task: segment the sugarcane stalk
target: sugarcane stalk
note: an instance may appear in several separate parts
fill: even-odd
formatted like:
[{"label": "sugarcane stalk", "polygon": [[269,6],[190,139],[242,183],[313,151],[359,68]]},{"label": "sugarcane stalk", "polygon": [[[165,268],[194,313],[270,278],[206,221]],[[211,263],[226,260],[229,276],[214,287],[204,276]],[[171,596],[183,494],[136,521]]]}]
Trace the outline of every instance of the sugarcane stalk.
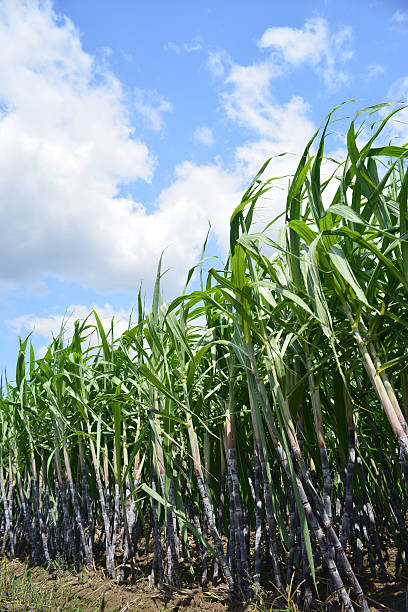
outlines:
[{"label": "sugarcane stalk", "polygon": [[[336,554],[341,558],[343,566],[353,585],[358,600],[363,610],[368,612],[368,605],[360,585],[351,567],[332,526],[331,521],[325,511],[324,504],[316,493],[308,475],[298,442],[288,406],[281,390],[275,369],[272,365],[272,374],[274,378],[274,384],[281,403],[285,411],[285,425],[295,462],[300,466],[300,477],[296,475],[296,482],[309,525],[311,526],[329,570],[335,591],[338,591],[346,608],[352,603],[345,589],[337,568],[325,539],[320,533],[321,529],[303,487],[302,479],[307,484],[313,500],[317,505],[319,512],[322,517],[325,529],[330,542],[330,546],[334,546]],[[288,462],[283,449],[276,437],[271,424],[273,420],[272,412],[263,382],[259,375],[252,347],[249,347],[249,352],[252,370],[263,404],[264,408],[268,415],[267,424],[275,449],[288,476],[290,477]]]},{"label": "sugarcane stalk", "polygon": [[[114,505],[113,520],[111,540],[111,544],[112,554],[114,555],[116,551],[116,546],[119,530],[120,521],[121,517],[121,500],[120,489],[118,479],[120,476],[118,473],[117,458],[115,446],[114,446],[113,451],[114,482]],[[116,568],[115,570],[115,580],[116,578]],[[114,441],[114,445],[117,444]]]},{"label": "sugarcane stalk", "polygon": [[94,528],[94,523],[89,488],[87,473],[85,462],[85,457],[83,443],[80,439],[78,444],[79,454],[79,466],[81,475],[82,495],[85,510],[86,510],[87,537],[88,548],[90,557],[93,559],[93,550]]},{"label": "sugarcane stalk", "polygon": [[[160,533],[161,531],[159,522],[157,501],[153,496],[152,500],[153,520],[154,544],[154,554],[151,574],[149,580],[151,588],[156,585],[161,586],[163,585],[164,573],[163,558],[163,554]],[[152,488],[155,492],[157,490],[156,483],[156,473],[153,469]]]},{"label": "sugarcane stalk", "polygon": [[351,401],[347,391],[344,387],[344,398],[346,410],[346,418],[348,425],[349,455],[346,476],[344,509],[340,541],[343,548],[345,549],[348,541],[350,541],[351,524],[353,507],[353,486],[354,470],[356,454],[356,438],[354,422],[351,405]]},{"label": "sugarcane stalk", "polygon": [[9,479],[9,493],[6,492],[6,488],[4,480],[2,461],[0,467],[0,488],[4,510],[5,525],[3,535],[3,541],[0,556],[4,557],[7,541],[9,539],[10,554],[12,559],[14,556],[14,542],[12,522],[12,477],[10,472]]},{"label": "sugarcane stalk", "polygon": [[[313,511],[307,496],[300,477],[296,475],[296,483],[302,504],[309,524],[317,540],[323,557],[329,570],[334,588],[341,598],[346,610],[353,609],[350,598],[344,586],[337,568],[329,549],[323,532]],[[323,518],[326,530],[329,530],[329,536],[331,540],[331,545],[334,545],[336,552],[340,554],[346,571],[351,578],[356,595],[364,611],[368,612],[368,607],[361,588],[336,535],[324,510],[324,506],[315,494],[312,499],[319,502],[319,510]],[[253,373],[264,404],[264,407],[268,414],[267,425],[276,451],[287,476],[291,479],[287,458],[281,445],[274,434],[271,424],[273,420],[272,413],[265,389],[259,376],[252,350],[251,360]],[[292,424],[288,422],[287,431],[292,433],[288,437],[293,444],[292,451],[297,462],[303,463],[302,477],[307,478],[306,469],[302,460],[299,445],[295,441],[295,432]],[[313,492],[313,484],[309,489]],[[276,379],[275,383],[279,384]]]},{"label": "sugarcane stalk", "polygon": [[401,385],[402,401],[404,412],[406,422],[408,419],[408,378],[407,374],[405,370],[402,370],[400,375],[401,381]]},{"label": "sugarcane stalk", "polygon": [[106,575],[112,578],[114,578],[115,569],[114,560],[111,547],[111,533],[110,522],[108,514],[108,510],[105,499],[105,495],[102,482],[99,465],[93,440],[90,435],[89,441],[93,466],[99,498],[105,535],[105,567]]},{"label": "sugarcane stalk", "polygon": [[364,487],[363,489],[365,496],[365,502],[363,505],[363,509],[366,516],[368,530],[371,535],[374,542],[373,546],[375,550],[379,566],[380,566],[380,577],[385,579],[387,574],[383,558],[380,539],[377,528],[376,522],[372,505],[368,496],[368,486],[362,464],[360,453],[358,446],[358,440],[356,440],[357,448],[357,464],[360,468],[361,477],[364,483]]},{"label": "sugarcane stalk", "polygon": [[229,588],[233,590],[234,586],[234,582],[226,559],[224,553],[222,542],[215,523],[215,518],[204,481],[204,477],[201,462],[197,436],[194,428],[188,403],[188,396],[186,384],[183,382],[184,398],[186,405],[186,418],[189,438],[195,473],[196,475],[198,488],[202,499],[204,510],[208,521],[210,532],[215,544],[218,558]]},{"label": "sugarcane stalk", "polygon": [[261,562],[262,564],[261,553],[262,529],[264,520],[264,516],[261,492],[261,468],[257,450],[255,447],[254,452],[254,488],[255,494],[256,514],[255,537],[255,541],[254,556],[255,560],[254,573],[254,580],[256,585],[260,585],[261,573]]},{"label": "sugarcane stalk", "polygon": [[[221,469],[220,490],[220,501],[218,511],[218,523],[217,525],[220,535],[222,535],[223,529],[223,515],[225,500],[226,471],[226,465],[224,451],[223,446],[224,448],[223,438],[221,438],[219,446],[220,452],[220,465]],[[217,557],[214,562],[214,566],[212,582],[213,586],[216,586],[218,582],[219,566],[219,562]]]},{"label": "sugarcane stalk", "polygon": [[344,311],[350,323],[353,336],[359,348],[362,358],[364,366],[376,392],[380,402],[384,410],[391,427],[399,442],[405,460],[408,461],[408,438],[400,421],[381,378],[375,367],[368,349],[360,334],[358,322],[355,322],[349,306],[344,304]]},{"label": "sugarcane stalk", "polygon": [[[125,567],[130,557],[131,569],[133,573],[133,567],[132,534],[136,518],[134,500],[130,488],[130,483],[129,474],[127,473],[125,480],[125,488],[123,513],[124,521],[124,545],[123,560],[120,572],[120,579],[122,583],[125,579]],[[128,469],[129,461],[127,443],[127,432],[125,424],[123,424],[123,467],[125,471]]]},{"label": "sugarcane stalk", "polygon": [[228,472],[230,477],[231,489],[230,494],[233,499],[233,517],[235,533],[236,560],[237,568],[237,585],[239,590],[241,587],[241,583],[244,583],[243,588],[249,598],[250,596],[248,583],[249,575],[249,569],[246,544],[244,534],[244,528],[243,513],[239,488],[239,481],[237,468],[236,445],[234,403],[234,399],[232,382],[230,380],[230,386],[229,399],[227,403],[226,419],[225,426],[227,449],[227,458]]},{"label": "sugarcane stalk", "polygon": [[93,567],[93,561],[92,552],[89,547],[85,534],[83,519],[81,515],[78,503],[77,494],[73,480],[69,458],[66,444],[63,440],[62,446],[65,468],[68,483],[71,495],[71,499],[73,506],[74,514],[79,532],[81,542],[85,555],[88,571],[92,571]]},{"label": "sugarcane stalk", "polygon": [[[171,508],[167,508],[167,515],[166,534],[168,546],[167,556],[168,572],[168,580],[170,585],[175,586],[180,586],[179,565],[179,546],[175,522],[176,518]],[[170,480],[168,496],[169,496],[169,502],[171,507],[176,507],[176,503],[174,491],[174,483],[173,476],[171,476]]]},{"label": "sugarcane stalk", "polygon": [[69,514],[68,502],[66,489],[64,481],[60,456],[59,447],[57,440],[56,434],[55,432],[54,462],[55,466],[55,470],[57,477],[59,490],[61,497],[61,502],[63,513],[63,527],[64,539],[63,537],[64,554],[67,560],[68,560],[71,550],[73,551],[74,561],[75,566],[78,567],[79,563],[75,544],[73,534],[72,526]]},{"label": "sugarcane stalk", "polygon": [[323,496],[326,512],[329,517],[332,518],[331,499],[331,492],[332,482],[329,467],[329,463],[324,433],[322,423],[322,417],[320,405],[320,400],[319,385],[316,384],[312,366],[311,358],[306,348],[306,365],[308,373],[308,379],[311,399],[312,403],[315,428],[320,453],[324,484],[323,487]]}]

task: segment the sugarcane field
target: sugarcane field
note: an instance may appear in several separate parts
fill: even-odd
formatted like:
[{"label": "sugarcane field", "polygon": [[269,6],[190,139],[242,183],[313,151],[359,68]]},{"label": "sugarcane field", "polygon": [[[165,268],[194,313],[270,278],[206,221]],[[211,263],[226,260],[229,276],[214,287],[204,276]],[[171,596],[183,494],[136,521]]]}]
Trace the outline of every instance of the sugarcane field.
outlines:
[{"label": "sugarcane field", "polygon": [[284,3],[267,0],[173,0],[0,0],[0,495],[0,612],[408,612],[408,61],[408,0],[293,0]]},{"label": "sugarcane field", "polygon": [[[283,214],[253,229],[254,213],[273,187],[273,159],[267,159],[236,205],[229,226],[229,252],[225,266],[208,265],[206,240],[199,263],[187,273],[183,293],[164,303],[161,290],[166,254],[158,262],[151,309],[146,308],[141,290],[127,330],[116,335],[114,321],[104,326],[96,310],[75,323],[72,336],[66,339],[63,326],[41,357],[36,354],[30,336],[20,339],[15,375],[2,378],[0,420],[0,484],[1,610],[283,610],[406,610],[408,603],[408,426],[408,244],[407,240],[408,144],[383,143],[383,132],[402,112],[404,105],[380,105],[362,110],[348,121],[345,157],[331,161],[331,174],[323,173],[326,139],[341,109],[332,112],[304,148],[304,152],[282,198]],[[49,594],[38,603],[25,603],[21,591],[29,583],[46,588]],[[199,277],[199,287],[189,289],[193,276]]]}]

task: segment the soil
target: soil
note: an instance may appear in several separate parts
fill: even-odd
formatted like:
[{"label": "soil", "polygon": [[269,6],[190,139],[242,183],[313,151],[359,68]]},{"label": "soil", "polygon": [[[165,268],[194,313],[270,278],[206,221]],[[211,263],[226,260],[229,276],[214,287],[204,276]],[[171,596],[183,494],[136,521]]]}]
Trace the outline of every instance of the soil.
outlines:
[{"label": "soil", "polygon": [[[121,585],[105,577],[101,570],[90,575],[86,573],[76,574],[66,570],[58,569],[51,570],[40,567],[30,567],[28,571],[32,585],[44,592],[53,592],[52,606],[31,604],[27,604],[22,600],[8,601],[0,596],[0,612],[17,612],[27,611],[44,612],[53,611],[80,612],[87,611],[124,612],[128,610],[148,612],[173,612],[190,610],[212,612],[242,612],[267,611],[287,609],[286,605],[282,602],[279,607],[275,607],[272,600],[266,601],[263,606],[247,605],[228,596],[224,586],[210,587],[206,590],[196,587],[173,589],[166,587],[160,590],[149,588],[147,573],[136,578],[133,585]],[[403,579],[397,582],[390,580],[386,582],[363,580],[363,588],[370,606],[371,612],[401,612],[405,610],[405,603],[407,580]],[[5,567],[8,577],[16,580],[27,579],[27,562],[14,560],[6,562]],[[322,612],[327,609],[327,603],[321,602],[314,605],[313,610]],[[319,585],[324,587],[324,578]],[[296,606],[290,610],[297,611]]]},{"label": "soil", "polygon": [[[70,611],[84,610],[91,612],[123,612],[127,610],[153,612],[187,610],[210,610],[215,612],[242,611],[249,609],[237,601],[233,601],[228,598],[224,587],[212,587],[204,592],[201,588],[177,589],[166,587],[162,589],[150,588],[147,578],[141,578],[131,585],[121,585],[105,577],[102,572],[96,572],[91,575],[85,573],[73,574],[69,571],[57,570],[52,571],[39,567],[31,567],[29,571],[31,583],[42,591],[54,591],[53,599],[59,610]],[[20,561],[14,560],[7,562],[6,569],[8,576],[16,580],[27,576],[27,564]],[[0,597],[0,611],[15,612],[22,610],[37,610],[36,606],[25,607],[23,601],[16,602],[6,601]],[[38,611],[45,612],[46,606],[38,606]]]}]

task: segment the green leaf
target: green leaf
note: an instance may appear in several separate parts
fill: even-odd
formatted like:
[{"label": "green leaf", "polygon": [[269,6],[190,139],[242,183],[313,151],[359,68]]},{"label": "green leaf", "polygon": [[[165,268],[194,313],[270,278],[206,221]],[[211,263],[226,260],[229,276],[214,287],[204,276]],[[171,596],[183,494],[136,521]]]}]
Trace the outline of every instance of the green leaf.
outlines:
[{"label": "green leaf", "polygon": [[367,306],[369,305],[365,296],[353,273],[342,248],[339,244],[336,244],[331,246],[328,252],[330,259],[338,272],[347,283],[351,286],[357,297],[361,302]]}]

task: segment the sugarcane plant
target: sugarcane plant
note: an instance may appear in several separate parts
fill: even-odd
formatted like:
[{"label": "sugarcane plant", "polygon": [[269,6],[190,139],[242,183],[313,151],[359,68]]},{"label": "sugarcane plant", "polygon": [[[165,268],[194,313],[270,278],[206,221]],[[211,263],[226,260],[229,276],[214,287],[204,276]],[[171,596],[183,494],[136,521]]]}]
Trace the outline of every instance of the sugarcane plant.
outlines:
[{"label": "sugarcane plant", "polygon": [[[183,582],[221,585],[241,600],[260,600],[265,591],[280,608],[294,593],[299,609],[310,610],[314,601],[324,601],[327,609],[370,610],[362,586],[366,577],[403,580],[407,575],[408,426],[407,320],[408,276],[408,145],[384,144],[398,106],[386,115],[387,104],[359,112],[346,131],[347,157],[339,163],[324,156],[333,112],[307,145],[287,189],[284,214],[259,231],[253,231],[257,206],[273,186],[268,159],[247,189],[230,220],[230,251],[224,269],[208,268],[205,257],[189,273],[184,293],[167,304],[161,298],[162,261],[159,262],[151,310],[146,312],[140,291],[135,314],[125,332],[117,337],[113,321],[107,330],[94,310],[85,321],[77,321],[69,338],[61,329],[42,358],[36,358],[30,339],[21,340],[14,382],[3,376],[0,404],[0,436],[1,554],[11,558],[27,556],[37,565],[63,561],[77,570],[94,571],[102,559],[107,577],[122,582],[136,580],[141,558],[151,558],[150,586],[178,588]],[[198,268],[201,288],[190,292],[188,286]],[[332,172],[321,177],[328,164]]]}]

